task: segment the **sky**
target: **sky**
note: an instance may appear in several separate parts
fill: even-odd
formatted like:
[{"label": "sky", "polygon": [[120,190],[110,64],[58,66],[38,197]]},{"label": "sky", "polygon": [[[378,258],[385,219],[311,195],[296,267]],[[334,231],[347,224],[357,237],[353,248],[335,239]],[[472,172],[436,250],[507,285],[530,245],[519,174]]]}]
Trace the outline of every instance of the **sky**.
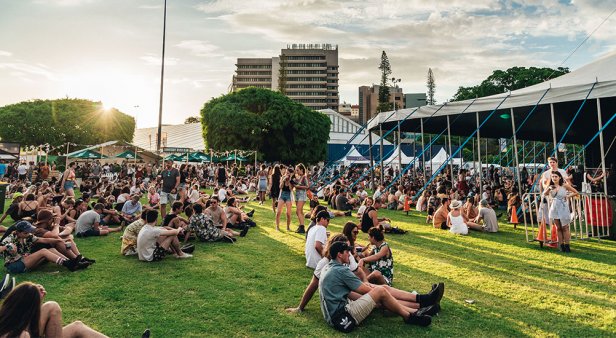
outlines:
[{"label": "sky", "polygon": [[[386,52],[390,60],[393,77],[400,78],[404,92],[426,92],[426,79],[429,67],[434,71],[437,103],[451,99],[458,87],[477,85],[495,70],[518,66],[556,67],[563,66],[574,70],[616,49],[616,15],[612,15],[566,62],[566,57],[616,9],[616,2],[600,0],[522,0],[518,1],[460,0],[427,1],[421,0],[167,0],[167,16],[163,112],[163,124],[180,124],[189,116],[198,116],[204,103],[229,91],[237,58],[278,56],[281,49],[292,43],[327,43],[338,45],[340,101],[357,104],[359,86],[378,84],[380,76],[378,68],[382,51]],[[135,117],[139,128],[156,126],[158,122],[163,22],[163,0],[0,0],[0,106],[33,99],[82,98],[97,101]]]}]

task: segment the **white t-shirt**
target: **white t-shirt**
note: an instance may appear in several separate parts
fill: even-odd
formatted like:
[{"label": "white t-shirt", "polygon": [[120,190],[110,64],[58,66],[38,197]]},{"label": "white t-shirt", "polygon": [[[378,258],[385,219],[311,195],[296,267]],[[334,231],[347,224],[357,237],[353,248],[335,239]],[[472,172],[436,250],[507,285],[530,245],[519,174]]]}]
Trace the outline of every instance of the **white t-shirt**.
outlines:
[{"label": "white t-shirt", "polygon": [[[551,179],[551,175],[552,169],[550,168],[542,173],[540,182],[538,183],[543,184],[543,181],[546,180],[550,181]],[[564,169],[560,169],[559,167],[558,171],[562,176],[565,181],[566,182],[569,177],[569,176]],[[541,189],[543,190],[543,185],[541,185]],[[560,182],[563,183],[565,182]]]},{"label": "white t-shirt", "polygon": [[306,266],[310,268],[315,269],[318,263],[322,258],[321,253],[316,251],[315,246],[316,242],[321,242],[324,247],[327,241],[327,237],[326,228],[320,224],[316,224],[314,227],[312,227],[308,233],[306,242],[305,246]]},{"label": "white t-shirt", "polygon": [[162,228],[153,226],[150,224],[146,224],[140,231],[137,240],[137,252],[140,260],[145,261],[152,261],[155,248],[156,248],[156,243],[159,236],[162,231]]},{"label": "white t-shirt", "polygon": [[227,196],[227,192],[226,190],[221,188],[220,190],[219,188],[218,197],[220,202],[224,202],[225,201]]},{"label": "white t-shirt", "polygon": [[27,173],[28,167],[24,164],[22,164],[18,166],[17,170],[19,175],[25,175]]},{"label": "white t-shirt", "polygon": [[[323,257],[317,264],[315,268],[314,275],[319,280],[324,267],[327,266],[330,261],[331,260],[327,257]],[[358,264],[353,255],[349,255],[349,269],[353,272],[357,271],[358,265]]]},{"label": "white t-shirt", "polygon": [[363,214],[367,207],[365,206],[367,205],[361,205],[358,210],[358,214],[361,215]]},{"label": "white t-shirt", "polygon": [[198,199],[199,201],[200,196],[199,191],[196,189],[191,189],[190,193],[188,197],[188,199],[190,203],[195,203]]}]

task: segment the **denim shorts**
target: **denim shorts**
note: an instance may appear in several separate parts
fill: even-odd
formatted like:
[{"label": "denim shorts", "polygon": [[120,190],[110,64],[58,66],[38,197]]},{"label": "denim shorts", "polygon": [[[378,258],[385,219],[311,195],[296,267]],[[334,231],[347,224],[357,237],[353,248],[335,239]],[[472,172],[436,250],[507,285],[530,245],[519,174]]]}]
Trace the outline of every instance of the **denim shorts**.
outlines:
[{"label": "denim shorts", "polygon": [[21,273],[26,272],[26,267],[22,257],[20,260],[4,265],[9,273]]},{"label": "denim shorts", "polygon": [[306,190],[296,190],[295,195],[295,199],[297,202],[302,201],[304,202],[307,201],[307,194]]},{"label": "denim shorts", "polygon": [[279,201],[287,202],[291,202],[291,192],[289,191],[282,191],[280,192]]},{"label": "denim shorts", "polygon": [[66,190],[70,190],[74,189],[74,181],[68,181],[68,180],[64,182],[63,189]]}]

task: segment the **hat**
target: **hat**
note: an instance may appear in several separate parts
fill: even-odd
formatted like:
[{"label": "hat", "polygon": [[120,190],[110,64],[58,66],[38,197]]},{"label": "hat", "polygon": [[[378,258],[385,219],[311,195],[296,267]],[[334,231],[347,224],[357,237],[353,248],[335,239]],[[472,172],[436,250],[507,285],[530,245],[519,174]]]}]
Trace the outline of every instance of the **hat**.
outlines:
[{"label": "hat", "polygon": [[316,215],[316,219],[317,221],[322,218],[330,219],[332,218],[327,210],[322,210]]},{"label": "hat", "polygon": [[462,202],[458,200],[453,200],[450,205],[451,209],[458,209],[462,206]]},{"label": "hat", "polygon": [[33,233],[36,229],[30,222],[21,220],[23,221],[20,221],[15,224],[16,231],[17,230],[18,231],[30,233]]},{"label": "hat", "polygon": [[489,204],[487,200],[486,199],[482,199],[480,202],[480,205],[484,207],[487,207]]},{"label": "hat", "polygon": [[337,256],[337,254],[343,252],[347,250],[352,250],[352,247],[348,245],[344,242],[335,242],[330,246],[329,251],[329,255],[331,259],[335,259]]},{"label": "hat", "polygon": [[19,192],[15,192],[12,197],[12,199],[15,199],[19,197],[23,197],[24,196],[23,193]]}]

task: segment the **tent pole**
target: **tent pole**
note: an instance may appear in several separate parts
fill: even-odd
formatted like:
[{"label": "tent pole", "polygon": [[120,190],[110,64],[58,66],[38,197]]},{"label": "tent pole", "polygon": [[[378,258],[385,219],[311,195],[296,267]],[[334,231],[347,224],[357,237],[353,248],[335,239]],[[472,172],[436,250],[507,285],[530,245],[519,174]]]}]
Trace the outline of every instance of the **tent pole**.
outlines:
[{"label": "tent pole", "polygon": [[[605,153],[603,136],[603,132],[602,127],[603,129],[602,118],[600,100],[600,98],[597,98],[597,112],[598,124],[600,132],[599,136],[600,148],[601,162],[602,172],[605,176],[606,171],[605,160]],[[603,188],[605,196],[607,196],[607,177],[603,177]],[[615,173],[610,173],[613,174]]]},{"label": "tent pole", "polygon": [[[449,156],[452,156],[451,137],[450,126],[450,118],[448,114],[447,116],[447,123],[448,143],[448,149]],[[450,172],[452,187],[454,183],[453,163],[453,158],[451,158],[449,164]]]},{"label": "tent pole", "polygon": [[[460,150],[461,155],[460,157],[461,161],[459,170],[458,169],[458,173],[461,168],[462,168],[462,167],[464,163],[463,150],[464,149]],[[457,137],[458,141],[458,146],[460,149],[461,145],[461,137],[459,136]]]},{"label": "tent pole", "polygon": [[399,166],[398,169],[400,173],[402,169],[401,146],[402,146],[401,138],[401,135],[400,124],[398,124],[398,147],[399,145],[398,152],[398,162]]},{"label": "tent pole", "polygon": [[479,169],[478,174],[479,172],[479,193],[481,197],[483,193],[483,186],[481,181],[483,172],[482,170],[481,155],[481,145],[480,130],[479,115],[477,111],[476,114],[477,135],[477,149]]},{"label": "tent pole", "polygon": [[519,162],[518,155],[517,140],[515,124],[515,121],[513,108],[510,109],[510,110],[513,139],[513,147],[515,159],[515,169],[518,185],[517,183],[518,188],[518,192],[521,196],[522,192],[522,189],[519,168]]},{"label": "tent pole", "polygon": [[555,130],[554,106],[551,102],[550,106],[551,120],[552,127],[553,145],[553,153],[555,157],[557,153],[556,128]]},{"label": "tent pole", "polygon": [[[488,165],[489,161],[488,160],[488,140],[486,137],[485,142],[485,159],[486,165]],[[487,173],[487,167],[486,168],[486,175]]]},{"label": "tent pole", "polygon": [[420,129],[421,133],[422,151],[422,174],[424,181],[425,179],[425,147],[424,136],[423,123],[423,119],[420,119]]},{"label": "tent pole", "polygon": [[383,135],[382,122],[379,126],[380,130],[380,146],[379,153],[380,173],[380,181],[382,185],[384,181],[384,175],[383,156]]},{"label": "tent pole", "polygon": [[[369,148],[369,152],[370,162],[371,168],[374,168],[374,160],[372,148],[373,148],[372,136],[370,135],[372,134],[370,129],[368,129]],[[374,172],[372,169],[370,172],[372,185],[372,189],[374,190],[376,189],[375,185],[375,181]]]},{"label": "tent pole", "polygon": [[432,157],[433,159],[432,148],[432,144],[430,147],[430,151],[429,155],[430,159],[430,172],[428,177],[432,175],[433,173],[433,164]]}]

